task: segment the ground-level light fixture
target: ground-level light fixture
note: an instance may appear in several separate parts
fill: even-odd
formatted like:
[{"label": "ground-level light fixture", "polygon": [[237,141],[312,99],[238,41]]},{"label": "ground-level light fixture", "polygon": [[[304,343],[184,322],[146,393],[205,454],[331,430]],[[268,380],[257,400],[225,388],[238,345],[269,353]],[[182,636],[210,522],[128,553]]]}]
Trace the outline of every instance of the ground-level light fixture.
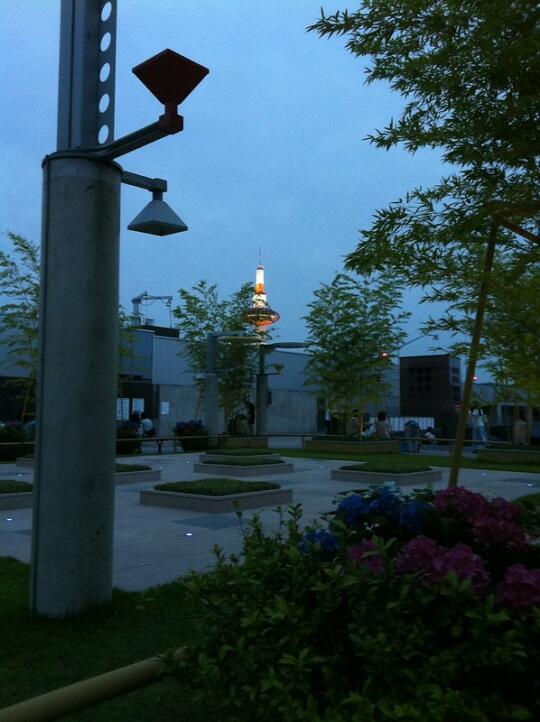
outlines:
[{"label": "ground-level light fixture", "polygon": [[267,300],[267,296],[265,292],[264,279],[264,265],[258,264],[256,272],[256,277],[255,292],[252,299],[252,306],[245,312],[244,317],[245,321],[256,327],[262,329],[276,322],[280,319],[280,314],[269,307]]}]

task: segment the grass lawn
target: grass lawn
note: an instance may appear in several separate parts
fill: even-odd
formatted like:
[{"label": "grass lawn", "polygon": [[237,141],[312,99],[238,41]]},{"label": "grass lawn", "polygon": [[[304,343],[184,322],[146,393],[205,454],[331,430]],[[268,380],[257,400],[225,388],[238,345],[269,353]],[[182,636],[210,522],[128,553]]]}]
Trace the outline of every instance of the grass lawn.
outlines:
[{"label": "grass lawn", "polygon": [[[111,605],[73,620],[45,620],[32,618],[28,612],[29,580],[29,567],[11,558],[0,558],[0,620],[2,631],[2,653],[0,657],[0,708],[113,669],[154,656],[170,648],[176,648],[193,641],[196,633],[196,614],[185,604],[181,583],[175,582],[148,591],[143,594],[115,591]],[[191,704],[175,681],[165,680],[63,719],[68,721],[121,722],[179,721],[202,722],[215,717],[207,716],[201,708]]]},{"label": "grass lawn", "polygon": [[[351,454],[311,451],[307,451],[299,449],[275,449],[276,452],[285,457],[354,461],[364,461],[387,465],[395,461],[401,465],[408,466],[418,466],[420,461],[422,465],[438,467],[450,467],[451,462],[449,457],[436,455],[396,454],[378,454],[374,453],[364,454],[357,453]],[[470,458],[463,458],[461,468],[475,469],[480,470],[509,471],[540,474],[540,464],[523,464],[480,462]]]}]

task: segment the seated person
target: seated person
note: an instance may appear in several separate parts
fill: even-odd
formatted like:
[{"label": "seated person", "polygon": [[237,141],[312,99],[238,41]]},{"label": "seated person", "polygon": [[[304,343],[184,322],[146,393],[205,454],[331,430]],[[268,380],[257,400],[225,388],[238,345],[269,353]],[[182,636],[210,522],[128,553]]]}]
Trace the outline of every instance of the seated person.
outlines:
[{"label": "seated person", "polygon": [[433,427],[429,426],[430,427],[427,427],[423,435],[427,442],[431,444],[436,444],[437,442],[437,438],[434,432],[434,431]]}]

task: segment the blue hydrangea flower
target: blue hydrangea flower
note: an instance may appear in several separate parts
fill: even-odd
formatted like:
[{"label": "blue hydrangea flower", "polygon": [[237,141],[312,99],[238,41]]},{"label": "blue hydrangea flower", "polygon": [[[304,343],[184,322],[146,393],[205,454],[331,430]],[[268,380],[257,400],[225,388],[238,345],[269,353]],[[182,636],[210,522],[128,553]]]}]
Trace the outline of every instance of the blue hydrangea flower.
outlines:
[{"label": "blue hydrangea flower", "polygon": [[360,519],[368,514],[370,510],[370,503],[363,499],[362,496],[356,494],[352,494],[345,497],[339,504],[337,508],[337,512],[344,520],[346,524],[353,524]]},{"label": "blue hydrangea flower", "polygon": [[333,555],[338,551],[339,545],[338,539],[334,535],[327,531],[323,530],[313,530],[306,533],[303,540],[300,544],[301,551],[306,552],[315,544],[320,544],[322,551],[329,555]]},{"label": "blue hydrangea flower", "polygon": [[369,506],[369,512],[387,517],[389,520],[396,521],[399,519],[401,510],[401,499],[395,494],[391,488],[387,487],[382,487],[377,498],[372,501]]},{"label": "blue hydrangea flower", "polygon": [[422,527],[423,512],[430,507],[429,505],[423,502],[410,501],[406,504],[401,511],[399,519],[400,525],[405,527],[409,531],[414,534],[420,534]]}]

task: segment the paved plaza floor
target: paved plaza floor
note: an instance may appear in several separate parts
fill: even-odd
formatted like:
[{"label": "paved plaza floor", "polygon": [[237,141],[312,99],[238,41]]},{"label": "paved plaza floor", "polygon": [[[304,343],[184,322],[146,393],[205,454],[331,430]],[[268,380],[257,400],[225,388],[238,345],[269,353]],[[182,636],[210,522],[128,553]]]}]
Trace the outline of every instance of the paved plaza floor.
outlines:
[{"label": "paved plaza floor", "polygon": [[[213,546],[218,545],[227,553],[239,551],[241,546],[241,525],[235,513],[211,514],[141,505],[139,501],[139,491],[153,487],[155,483],[140,482],[116,486],[114,557],[114,585],[126,590],[139,590],[170,581],[190,570],[203,570],[213,563]],[[330,480],[330,471],[350,462],[283,457],[294,464],[294,472],[259,477],[293,489],[293,502],[302,504],[305,523],[332,509],[336,494],[364,486],[356,482],[339,482]],[[460,484],[491,497],[500,496],[509,500],[540,490],[540,474],[503,471],[484,471],[464,469],[460,473]],[[31,508],[0,512],[0,556],[12,556],[26,563],[30,560],[32,513]],[[195,474],[192,470],[197,454],[144,456],[140,461],[154,468],[161,468],[163,481],[183,481],[203,478],[205,474]],[[276,529],[280,519],[274,508],[243,511],[244,523],[258,513],[267,529]],[[32,470],[3,463],[0,467],[0,479],[32,480]],[[446,487],[449,470],[441,467],[442,481],[433,485],[435,489]],[[132,458],[123,461],[133,462]]]}]

